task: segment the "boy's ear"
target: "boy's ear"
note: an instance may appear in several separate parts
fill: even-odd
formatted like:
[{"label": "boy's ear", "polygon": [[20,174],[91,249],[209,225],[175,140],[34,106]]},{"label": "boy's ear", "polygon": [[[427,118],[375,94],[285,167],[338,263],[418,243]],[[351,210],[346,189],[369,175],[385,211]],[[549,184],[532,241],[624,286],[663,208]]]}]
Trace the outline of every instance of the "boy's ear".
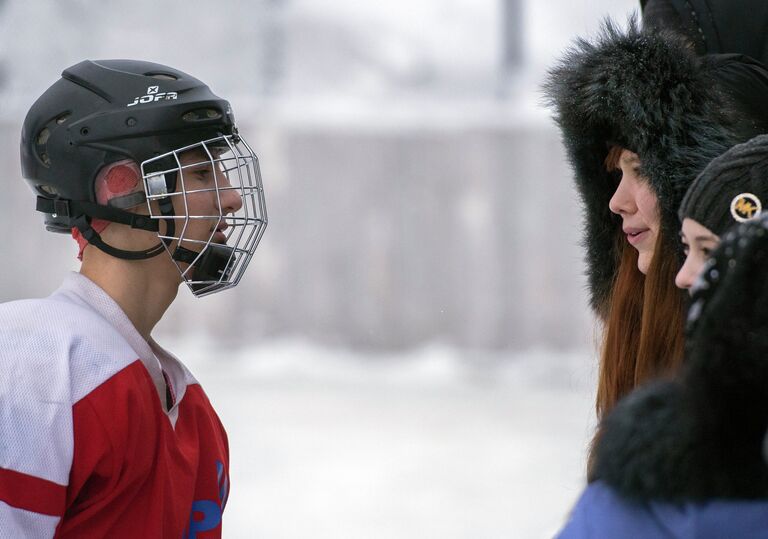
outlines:
[{"label": "boy's ear", "polygon": [[139,178],[138,170],[134,163],[126,163],[122,164],[116,164],[109,169],[104,180],[108,192],[114,195],[121,196],[133,190],[137,185]]},{"label": "boy's ear", "polygon": [[143,203],[146,199],[142,189],[137,189],[141,179],[140,169],[136,163],[127,160],[108,165],[104,171],[97,177],[96,186],[97,203],[124,209],[130,208]]}]

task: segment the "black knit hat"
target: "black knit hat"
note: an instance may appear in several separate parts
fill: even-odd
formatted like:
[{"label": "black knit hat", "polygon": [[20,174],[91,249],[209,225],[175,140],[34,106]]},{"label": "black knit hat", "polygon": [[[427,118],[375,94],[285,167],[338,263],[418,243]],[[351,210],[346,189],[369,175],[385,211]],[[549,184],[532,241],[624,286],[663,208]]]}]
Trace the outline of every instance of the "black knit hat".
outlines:
[{"label": "black knit hat", "polygon": [[584,238],[592,307],[601,315],[605,314],[617,267],[618,257],[616,240],[622,219],[610,211],[609,202],[617,186],[617,180],[604,166],[610,140],[639,154],[642,175],[647,178],[658,199],[662,230],[670,252],[682,256],[677,240],[679,228],[678,208],[689,185],[710,161],[734,145],[759,134],[762,125],[748,119],[725,89],[748,80],[768,93],[768,77],[753,77],[762,67],[757,63],[743,63],[738,55],[698,57],[681,36],[663,30],[639,29],[636,19],[630,18],[626,32],[609,20],[605,20],[600,34],[592,42],[580,38],[550,72],[544,88],[562,134],[584,210],[585,222]]},{"label": "black knit hat", "polygon": [[604,422],[603,434],[596,451],[595,478],[603,480],[623,495],[631,498],[681,501],[720,498],[768,498],[768,468],[764,456],[764,441],[768,423],[768,284],[768,214],[748,222],[737,224],[726,232],[694,288],[686,335],[686,356],[683,371],[676,380],[653,383],[633,392],[613,409]]},{"label": "black knit hat", "polygon": [[711,162],[693,183],[684,197],[679,212],[679,219],[691,218],[708,229],[717,236],[721,236],[733,224],[757,217],[768,204],[768,135],[760,135],[745,143],[735,146]]}]

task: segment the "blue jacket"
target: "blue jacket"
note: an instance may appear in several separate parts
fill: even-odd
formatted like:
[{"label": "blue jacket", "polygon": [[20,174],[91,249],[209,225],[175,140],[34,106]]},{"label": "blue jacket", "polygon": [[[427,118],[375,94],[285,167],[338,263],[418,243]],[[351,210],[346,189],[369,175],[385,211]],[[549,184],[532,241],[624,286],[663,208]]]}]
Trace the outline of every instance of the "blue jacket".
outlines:
[{"label": "blue jacket", "polygon": [[717,500],[700,503],[688,503],[681,505],[654,502],[641,504],[636,504],[619,497],[614,491],[598,480],[589,486],[582,495],[572,513],[569,520],[556,539],[744,539],[768,539],[768,500]]}]

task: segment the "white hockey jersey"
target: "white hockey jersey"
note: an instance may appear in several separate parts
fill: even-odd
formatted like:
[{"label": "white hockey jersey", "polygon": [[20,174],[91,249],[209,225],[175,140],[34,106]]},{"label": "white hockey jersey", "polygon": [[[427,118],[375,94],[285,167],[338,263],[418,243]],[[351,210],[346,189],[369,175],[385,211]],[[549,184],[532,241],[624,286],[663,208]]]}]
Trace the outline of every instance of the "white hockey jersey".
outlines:
[{"label": "white hockey jersey", "polygon": [[21,300],[0,305],[0,538],[100,537],[121,538],[212,538],[221,536],[221,518],[229,490],[229,465],[226,433],[200,385],[178,360],[155,343],[145,341],[113,299],[86,277],[73,272],[56,292],[45,299]]}]

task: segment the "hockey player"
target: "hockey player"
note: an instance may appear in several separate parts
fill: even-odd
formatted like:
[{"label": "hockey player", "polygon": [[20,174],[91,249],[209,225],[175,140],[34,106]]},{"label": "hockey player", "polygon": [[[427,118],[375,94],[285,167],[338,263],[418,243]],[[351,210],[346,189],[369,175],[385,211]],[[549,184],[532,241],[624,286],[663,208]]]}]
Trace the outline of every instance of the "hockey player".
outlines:
[{"label": "hockey player", "polygon": [[229,464],[226,432],[200,385],[182,363],[153,340],[151,331],[173,301],[182,281],[199,297],[235,286],[242,276],[266,227],[266,214],[257,158],[237,130],[229,103],[213,94],[203,82],[170,67],[140,60],[85,61],[69,68],[32,106],[23,125],[21,148],[22,173],[37,196],[37,210],[43,213],[48,231],[72,233],[80,246],[81,270],[66,277],[61,287],[48,298],[10,302],[0,306],[0,537],[76,537],[209,538],[221,536],[221,521],[229,490]]}]

